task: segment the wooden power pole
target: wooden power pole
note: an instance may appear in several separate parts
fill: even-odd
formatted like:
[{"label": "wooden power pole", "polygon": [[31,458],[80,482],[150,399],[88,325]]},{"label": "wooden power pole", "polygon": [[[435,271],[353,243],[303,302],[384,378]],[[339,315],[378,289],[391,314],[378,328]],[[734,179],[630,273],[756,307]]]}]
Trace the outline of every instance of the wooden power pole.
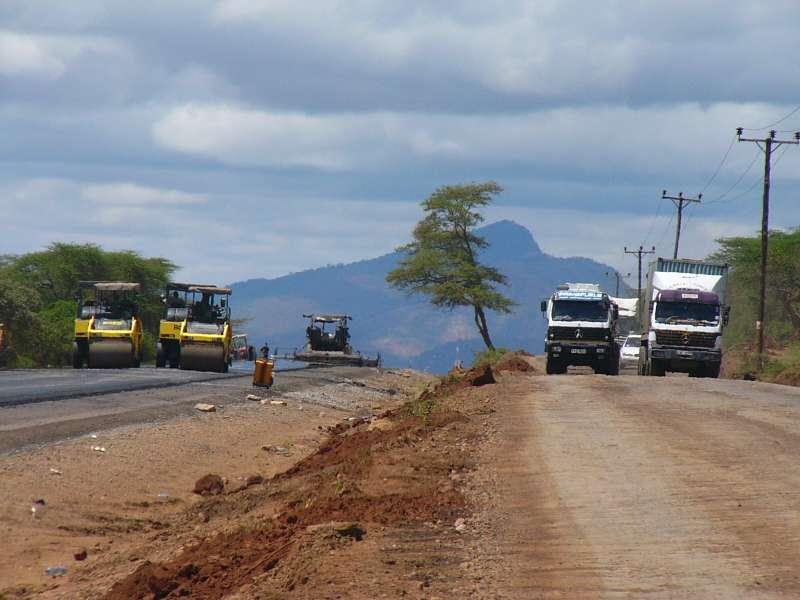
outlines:
[{"label": "wooden power pole", "polygon": [[666,190],[662,190],[662,199],[670,199],[677,208],[677,221],[675,241],[673,259],[677,259],[682,221],[682,212],[684,207],[690,203],[700,203],[702,199],[702,193],[696,198],[692,198],[684,197],[681,191],[677,196],[668,196]]},{"label": "wooden power pole", "polygon": [[604,274],[607,276],[614,274],[616,280],[615,293],[615,297],[619,297],[620,287],[620,281],[622,278],[626,278],[631,276],[631,272],[624,275],[620,274],[617,270],[612,271],[614,272],[608,271]]},{"label": "wooden power pole", "polygon": [[759,367],[764,368],[764,340],[767,266],[769,232],[768,228],[771,157],[774,149],[785,144],[800,144],[800,132],[795,132],[793,140],[776,140],[776,131],[772,130],[766,138],[762,139],[741,137],[744,129],[740,127],[736,130],[738,141],[754,142],[764,152],[765,158],[762,204],[761,253],[760,294],[758,318],[756,325],[758,340],[758,353]]},{"label": "wooden power pole", "polygon": [[639,310],[642,310],[642,256],[648,254],[655,254],[655,247],[653,246],[651,250],[644,250],[641,245],[637,250],[628,251],[626,246],[623,251],[627,254],[637,255],[638,259],[638,277],[637,300],[639,303]]}]

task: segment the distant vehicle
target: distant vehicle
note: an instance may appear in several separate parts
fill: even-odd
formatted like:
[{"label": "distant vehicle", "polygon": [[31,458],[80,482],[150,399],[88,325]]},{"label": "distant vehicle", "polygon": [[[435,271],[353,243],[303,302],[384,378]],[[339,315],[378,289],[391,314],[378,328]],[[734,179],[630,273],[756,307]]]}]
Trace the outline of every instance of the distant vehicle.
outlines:
[{"label": "distant vehicle", "polygon": [[618,309],[607,294],[601,291],[598,284],[584,283],[566,283],[559,286],[550,298],[541,302],[541,309],[548,322],[545,344],[546,366],[547,374],[565,373],[569,365],[592,367],[596,374],[619,375],[619,347],[615,340]]},{"label": "distant vehicle", "polygon": [[632,367],[635,368],[638,366],[639,354],[642,336],[638,334],[629,334],[621,346],[620,355],[620,368]]},{"label": "distant vehicle", "polygon": [[231,354],[232,360],[240,360],[251,361],[255,359],[255,350],[253,346],[248,345],[247,334],[235,334],[232,336],[231,347]]},{"label": "distant vehicle", "polygon": [[724,304],[729,265],[696,260],[658,258],[649,265],[646,292],[639,311],[642,329],[642,347],[639,358],[639,375],[662,376],[668,371],[686,373],[695,377],[718,377],[722,360],[722,332],[728,321],[729,307]]}]

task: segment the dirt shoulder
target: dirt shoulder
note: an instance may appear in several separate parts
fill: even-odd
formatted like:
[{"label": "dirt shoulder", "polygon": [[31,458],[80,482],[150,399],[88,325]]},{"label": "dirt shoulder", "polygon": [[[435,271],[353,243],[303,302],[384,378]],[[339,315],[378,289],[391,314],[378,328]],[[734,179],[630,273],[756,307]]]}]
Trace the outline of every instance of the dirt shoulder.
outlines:
[{"label": "dirt shoulder", "polygon": [[[5,560],[0,561],[0,598],[34,597],[83,598],[100,597],[111,585],[147,560],[158,561],[178,553],[181,546],[238,523],[239,513],[217,516],[212,508],[201,508],[207,500],[191,492],[197,479],[210,472],[225,478],[225,499],[239,496],[226,493],[263,478],[268,480],[313,453],[325,442],[330,428],[381,412],[401,404],[424,380],[411,372],[385,372],[367,377],[351,378],[329,373],[315,384],[292,385],[281,391],[259,392],[244,379],[227,381],[224,389],[206,386],[199,401],[217,404],[216,413],[193,412],[154,423],[129,425],[0,457],[0,529],[3,533]],[[64,565],[68,574],[52,578],[45,576],[46,567]],[[137,392],[129,392],[124,402],[135,407]],[[265,403],[244,399],[253,393],[265,398]],[[85,549],[87,556],[83,561],[73,558]],[[145,403],[152,391],[142,392]]]}]

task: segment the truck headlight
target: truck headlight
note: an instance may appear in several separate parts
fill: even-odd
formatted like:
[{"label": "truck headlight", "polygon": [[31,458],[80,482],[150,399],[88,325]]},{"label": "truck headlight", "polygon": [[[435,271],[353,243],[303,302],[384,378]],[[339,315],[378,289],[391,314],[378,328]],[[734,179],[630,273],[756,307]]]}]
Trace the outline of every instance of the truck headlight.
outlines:
[{"label": "truck headlight", "polygon": [[549,339],[553,340],[555,336],[553,332],[550,332],[548,335]]},{"label": "truck headlight", "polygon": [[562,349],[560,345],[555,345],[557,346],[552,346],[552,351],[556,353],[560,353]]}]

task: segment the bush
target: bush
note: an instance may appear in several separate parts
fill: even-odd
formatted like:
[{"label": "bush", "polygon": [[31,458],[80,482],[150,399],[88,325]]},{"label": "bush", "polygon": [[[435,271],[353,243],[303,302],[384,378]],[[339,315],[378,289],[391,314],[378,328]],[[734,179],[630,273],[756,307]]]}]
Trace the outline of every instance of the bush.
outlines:
[{"label": "bush", "polygon": [[472,365],[474,367],[486,364],[493,366],[506,354],[510,351],[505,348],[495,348],[495,349],[482,352],[475,354]]}]

